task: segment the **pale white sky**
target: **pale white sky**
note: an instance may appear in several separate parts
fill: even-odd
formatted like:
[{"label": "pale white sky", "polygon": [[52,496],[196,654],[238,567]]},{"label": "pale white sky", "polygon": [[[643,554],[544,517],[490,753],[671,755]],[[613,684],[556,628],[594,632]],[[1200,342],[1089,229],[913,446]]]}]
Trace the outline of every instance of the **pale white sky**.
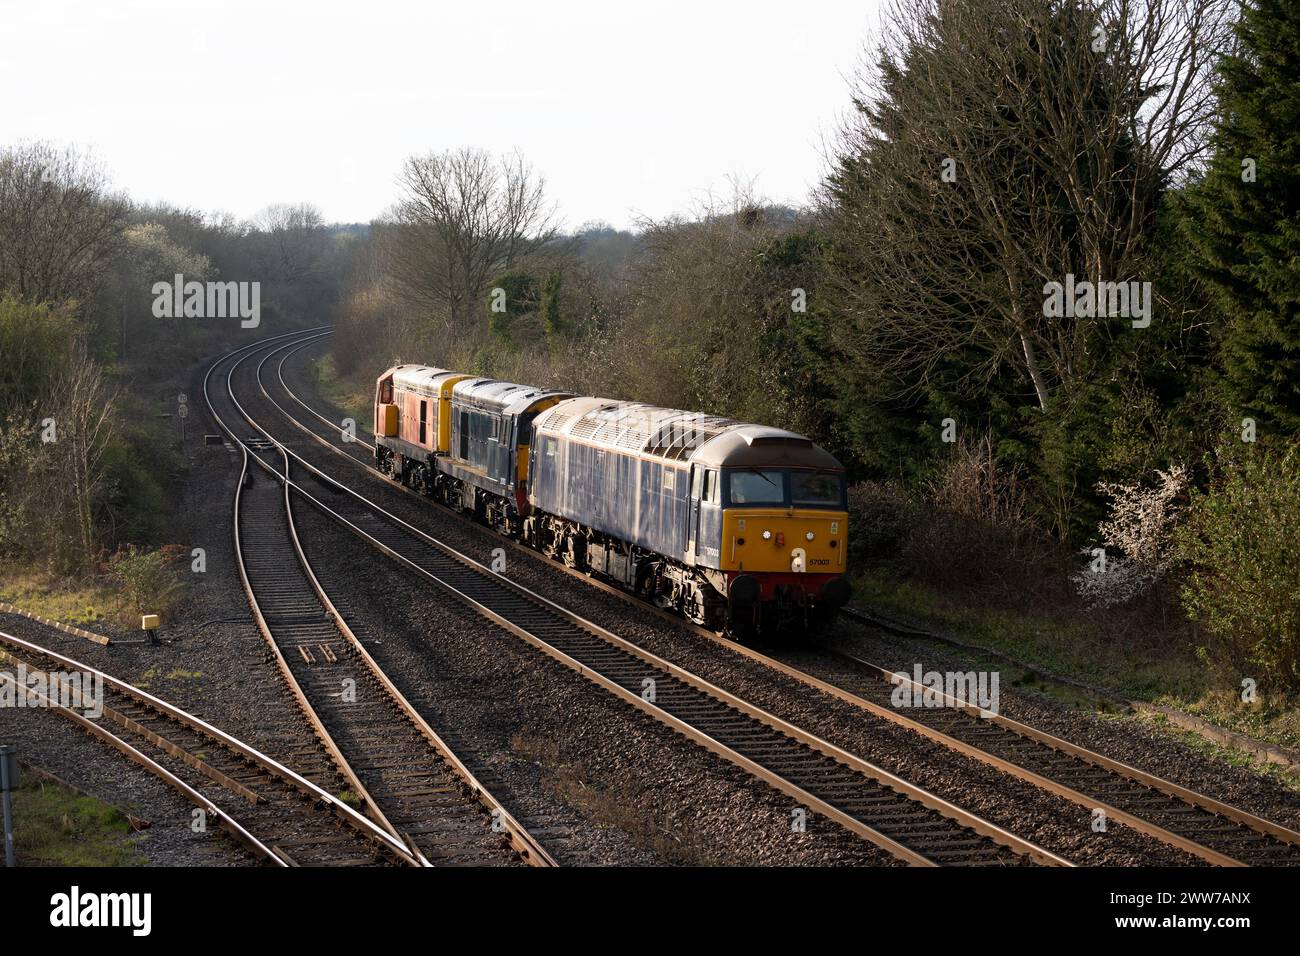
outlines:
[{"label": "pale white sky", "polygon": [[625,227],[636,216],[685,211],[706,191],[727,192],[727,177],[756,178],[759,195],[778,201],[803,202],[822,172],[822,145],[848,107],[848,82],[875,27],[879,0],[773,0],[628,3],[569,0],[466,0],[456,3],[379,0],[303,3],[162,0],[0,0],[0,144],[40,138],[87,147],[131,196],[247,216],[271,202],[314,201],[331,221],[369,221],[396,199],[396,175],[406,155],[465,145],[500,151],[518,148],[543,176],[567,226],[598,218]]}]

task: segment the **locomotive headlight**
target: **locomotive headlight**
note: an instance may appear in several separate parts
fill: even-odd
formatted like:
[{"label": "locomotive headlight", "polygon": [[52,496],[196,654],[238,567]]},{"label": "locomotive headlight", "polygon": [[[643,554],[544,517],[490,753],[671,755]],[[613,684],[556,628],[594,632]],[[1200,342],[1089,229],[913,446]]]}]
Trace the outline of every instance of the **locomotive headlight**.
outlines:
[{"label": "locomotive headlight", "polygon": [[811,542],[815,539],[815,535],[813,531],[808,531],[805,535],[806,540]]},{"label": "locomotive headlight", "polygon": [[769,530],[764,530],[762,533],[762,538],[765,540],[770,540],[772,537],[772,532]]}]

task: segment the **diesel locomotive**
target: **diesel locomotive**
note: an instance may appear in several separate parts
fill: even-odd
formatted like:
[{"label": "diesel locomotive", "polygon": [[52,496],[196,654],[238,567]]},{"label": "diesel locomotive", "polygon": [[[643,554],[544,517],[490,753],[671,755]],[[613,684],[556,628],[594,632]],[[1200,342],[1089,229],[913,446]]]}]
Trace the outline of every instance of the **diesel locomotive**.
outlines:
[{"label": "diesel locomotive", "polygon": [[848,526],[845,471],[832,455],[796,433],[699,413],[575,395],[421,366],[400,364],[377,379],[374,410],[375,464],[381,472],[570,566],[628,589],[697,623],[741,637],[783,629],[813,630],[831,619],[850,594],[845,572]]}]

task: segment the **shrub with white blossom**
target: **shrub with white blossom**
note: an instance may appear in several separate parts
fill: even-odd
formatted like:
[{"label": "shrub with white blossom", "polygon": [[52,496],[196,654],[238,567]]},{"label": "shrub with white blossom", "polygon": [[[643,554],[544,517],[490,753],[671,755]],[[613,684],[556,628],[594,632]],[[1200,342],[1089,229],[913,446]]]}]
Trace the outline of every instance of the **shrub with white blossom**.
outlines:
[{"label": "shrub with white blossom", "polygon": [[1109,516],[1098,525],[1104,548],[1102,554],[1096,555],[1092,548],[1083,552],[1092,559],[1088,567],[1072,576],[1077,591],[1089,607],[1105,607],[1124,603],[1148,591],[1176,562],[1175,534],[1184,511],[1189,482],[1187,468],[1175,464],[1167,471],[1157,470],[1155,485],[1100,483],[1097,489],[1110,499]]}]

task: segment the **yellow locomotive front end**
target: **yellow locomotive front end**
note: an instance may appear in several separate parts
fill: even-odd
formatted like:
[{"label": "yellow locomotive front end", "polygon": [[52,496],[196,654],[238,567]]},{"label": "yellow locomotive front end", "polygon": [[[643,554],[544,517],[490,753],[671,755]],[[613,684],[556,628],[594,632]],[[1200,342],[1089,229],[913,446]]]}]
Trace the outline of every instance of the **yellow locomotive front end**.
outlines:
[{"label": "yellow locomotive front end", "polygon": [[692,459],[694,481],[691,504],[694,565],[725,601],[729,629],[736,635],[775,628],[812,629],[830,620],[850,595],[847,577],[848,522],[845,472],[838,460],[803,436],[762,426],[745,426],[730,429],[705,444]]},{"label": "yellow locomotive front end", "polygon": [[808,508],[771,509],[735,507],[723,511],[720,570],[753,573],[782,573],[840,574],[844,572],[847,541],[847,512]]}]

